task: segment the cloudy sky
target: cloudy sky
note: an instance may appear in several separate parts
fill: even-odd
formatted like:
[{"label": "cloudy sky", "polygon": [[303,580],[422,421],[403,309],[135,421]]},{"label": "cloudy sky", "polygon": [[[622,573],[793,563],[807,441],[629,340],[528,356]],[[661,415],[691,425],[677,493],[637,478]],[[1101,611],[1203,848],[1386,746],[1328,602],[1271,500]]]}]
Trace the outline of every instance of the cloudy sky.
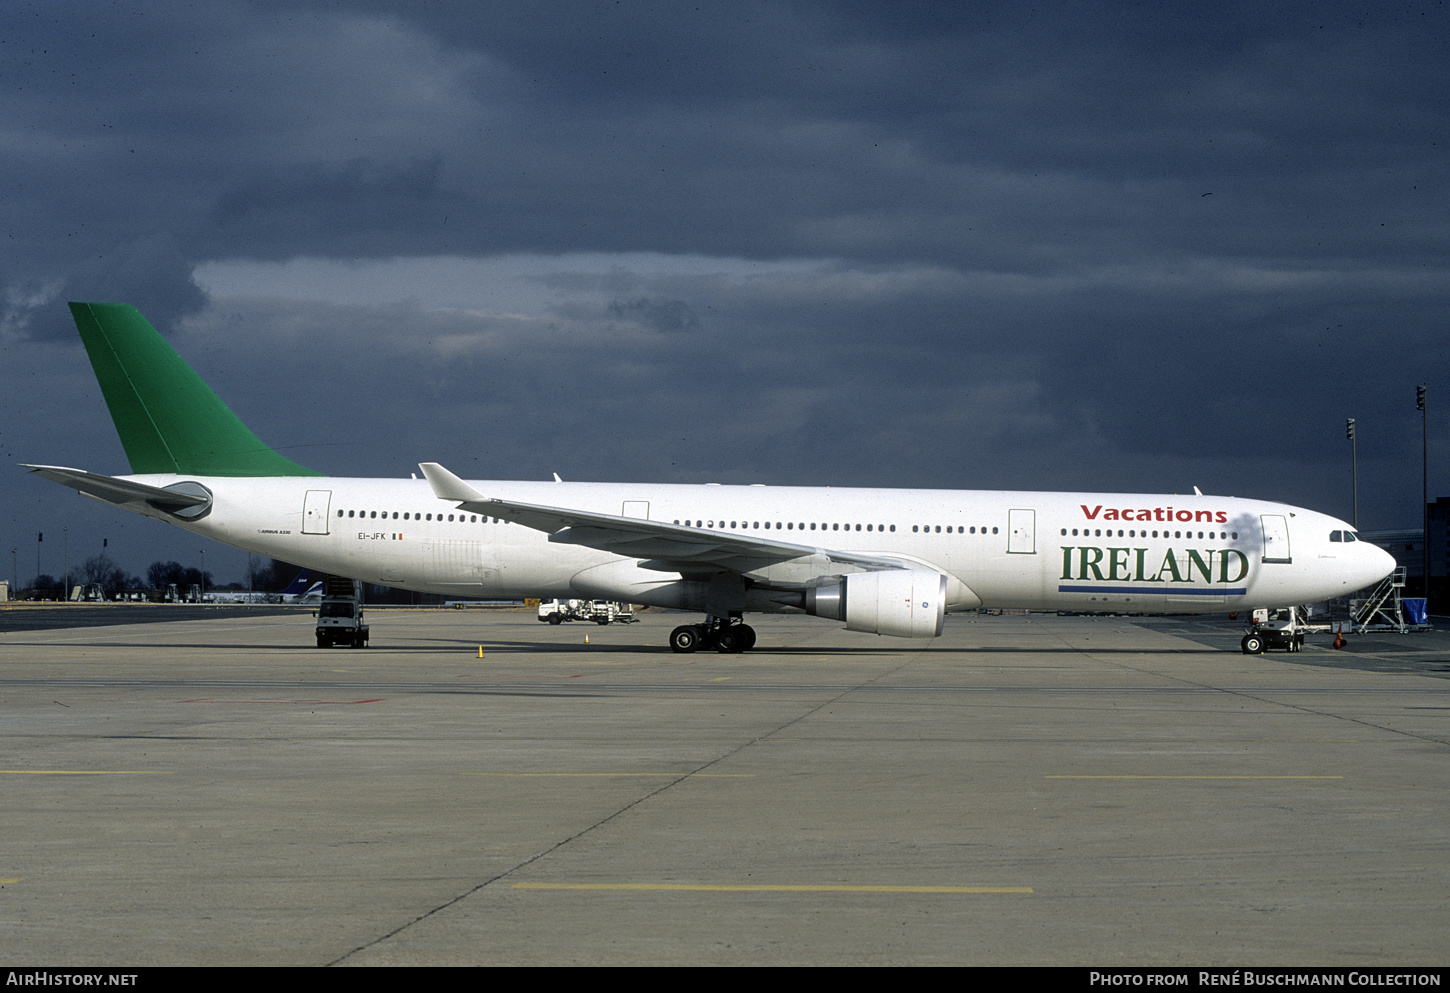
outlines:
[{"label": "cloudy sky", "polygon": [[[332,475],[403,475],[435,460],[470,478],[737,482],[1222,493],[1282,500],[1349,517],[1352,505],[1345,417],[1358,418],[1361,527],[1415,526],[1419,520],[1421,427],[1413,387],[1430,385],[1431,495],[1450,492],[1450,383],[1445,376],[1450,264],[1450,11],[1445,3],[1301,4],[733,3],[728,4],[400,2],[9,3],[0,8],[0,447],[7,463],[42,462],[118,474],[129,470],[64,304],[68,299],[135,302],[261,437],[296,460]],[[5,546],[23,583],[35,574],[38,530],[42,572],[60,573],[63,527],[75,562],[109,544],[126,569],[173,557],[239,580],[246,556],[81,498],[14,468],[0,475]]]}]

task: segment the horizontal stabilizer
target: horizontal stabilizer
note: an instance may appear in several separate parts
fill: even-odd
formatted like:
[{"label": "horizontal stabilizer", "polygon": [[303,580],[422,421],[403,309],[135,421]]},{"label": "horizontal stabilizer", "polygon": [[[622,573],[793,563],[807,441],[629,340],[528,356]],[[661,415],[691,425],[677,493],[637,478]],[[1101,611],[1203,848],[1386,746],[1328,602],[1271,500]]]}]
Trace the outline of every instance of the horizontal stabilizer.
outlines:
[{"label": "horizontal stabilizer", "polygon": [[119,478],[96,474],[72,468],[51,466],[22,465],[41,477],[73,488],[84,495],[114,505],[143,504],[188,519],[200,518],[210,506],[212,498],[210,491],[197,483],[185,482],[166,487],[158,487]]}]

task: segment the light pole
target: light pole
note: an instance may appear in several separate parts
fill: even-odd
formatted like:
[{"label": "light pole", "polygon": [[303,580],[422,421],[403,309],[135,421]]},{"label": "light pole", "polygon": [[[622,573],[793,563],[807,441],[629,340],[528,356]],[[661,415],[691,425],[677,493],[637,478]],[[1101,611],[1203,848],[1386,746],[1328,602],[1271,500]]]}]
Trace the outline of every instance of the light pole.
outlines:
[{"label": "light pole", "polygon": [[1358,531],[1357,514],[1357,445],[1354,418],[1347,418],[1346,437],[1351,442],[1352,460],[1352,506],[1353,510],[1352,523]]},{"label": "light pole", "polygon": [[1426,385],[1417,387],[1417,407],[1422,414],[1422,480],[1423,546],[1424,593],[1426,604],[1426,613],[1429,614],[1430,571],[1428,493],[1428,466]]}]

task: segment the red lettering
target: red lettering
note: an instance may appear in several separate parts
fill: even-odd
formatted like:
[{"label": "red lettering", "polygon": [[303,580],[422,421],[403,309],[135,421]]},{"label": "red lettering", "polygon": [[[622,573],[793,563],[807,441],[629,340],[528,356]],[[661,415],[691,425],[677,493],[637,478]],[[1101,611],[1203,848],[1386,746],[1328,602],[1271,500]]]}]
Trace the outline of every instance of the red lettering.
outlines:
[{"label": "red lettering", "polygon": [[1177,510],[1171,507],[1145,508],[1103,508],[1102,504],[1090,508],[1085,504],[1080,504],[1080,509],[1087,520],[1097,520],[1100,515],[1103,520],[1144,521],[1227,524],[1229,515],[1224,511],[1200,511]]}]

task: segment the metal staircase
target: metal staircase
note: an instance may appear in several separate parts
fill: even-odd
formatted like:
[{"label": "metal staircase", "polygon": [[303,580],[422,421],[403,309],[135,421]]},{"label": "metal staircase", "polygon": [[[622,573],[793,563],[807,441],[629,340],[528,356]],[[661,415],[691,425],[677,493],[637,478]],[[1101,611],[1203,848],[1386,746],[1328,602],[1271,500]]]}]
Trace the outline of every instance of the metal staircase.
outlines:
[{"label": "metal staircase", "polygon": [[1401,566],[1379,584],[1352,615],[1352,630],[1360,634],[1372,628],[1377,630],[1392,629],[1403,635],[1409,631],[1409,626],[1405,620],[1402,599],[1402,591],[1405,585],[1406,568]]}]

